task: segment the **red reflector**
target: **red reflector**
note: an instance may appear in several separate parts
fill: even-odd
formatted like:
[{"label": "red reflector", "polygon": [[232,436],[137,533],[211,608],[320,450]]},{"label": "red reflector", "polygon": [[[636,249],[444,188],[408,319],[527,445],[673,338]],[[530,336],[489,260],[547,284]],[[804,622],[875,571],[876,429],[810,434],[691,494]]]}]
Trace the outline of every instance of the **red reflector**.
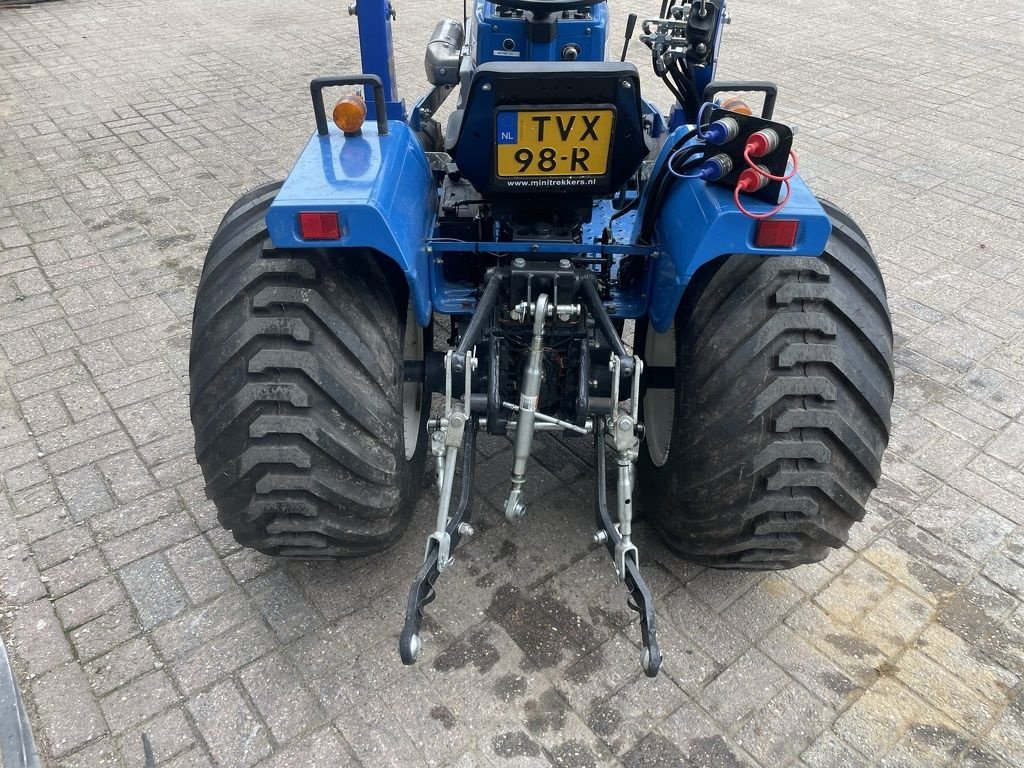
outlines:
[{"label": "red reflector", "polygon": [[758,222],[755,238],[755,246],[761,248],[789,248],[795,245],[799,227],[799,221],[794,220],[765,219]]},{"label": "red reflector", "polygon": [[300,236],[305,240],[337,240],[341,238],[339,218],[336,212],[300,212],[298,215]]}]

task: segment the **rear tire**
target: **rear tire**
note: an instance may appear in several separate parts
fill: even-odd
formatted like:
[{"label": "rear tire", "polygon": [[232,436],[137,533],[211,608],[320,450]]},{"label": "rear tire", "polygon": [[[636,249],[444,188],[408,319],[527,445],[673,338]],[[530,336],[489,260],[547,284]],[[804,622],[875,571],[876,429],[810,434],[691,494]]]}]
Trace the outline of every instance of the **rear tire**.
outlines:
[{"label": "rear tire", "polygon": [[411,314],[403,280],[392,281],[370,252],[275,251],[266,233],[265,216],[280,184],[263,187],[241,199],[226,215],[210,247],[196,299],[190,359],[191,415],[196,437],[196,454],[221,522],[241,544],[269,554],[309,559],[366,555],[384,550],[396,541],[407,526],[421,485],[425,452],[425,422],[429,403],[421,386],[403,383],[404,359],[423,358],[427,337]]},{"label": "rear tire", "polygon": [[778,569],[823,560],[831,549],[845,544],[851,526],[864,517],[864,508],[881,475],[881,459],[889,439],[893,393],[892,330],[882,277],[865,237],[847,215],[824,201],[834,229],[824,254],[819,258],[734,256],[697,274],[668,334],[656,334],[646,325],[638,331],[637,345],[648,367],[675,366],[675,391],[647,389],[641,406],[647,433],[639,465],[639,489],[646,514],[670,548],[689,559],[715,568]]}]

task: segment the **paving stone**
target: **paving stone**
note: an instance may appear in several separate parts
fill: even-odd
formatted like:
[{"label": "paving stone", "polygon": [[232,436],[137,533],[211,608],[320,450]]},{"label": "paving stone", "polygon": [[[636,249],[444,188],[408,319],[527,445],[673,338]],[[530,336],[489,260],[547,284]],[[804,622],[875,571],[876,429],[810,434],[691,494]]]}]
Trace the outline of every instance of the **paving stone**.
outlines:
[{"label": "paving stone", "polygon": [[106,572],[107,567],[98,549],[92,549],[79,554],[73,559],[68,560],[49,569],[43,574],[49,595],[54,599],[62,597],[102,578]]},{"label": "paving stone", "polygon": [[867,768],[870,764],[869,760],[829,731],[825,731],[810,747],[801,754],[801,760],[809,768]]},{"label": "paving stone", "polygon": [[105,696],[99,701],[111,731],[116,734],[137,725],[177,701],[179,697],[166,673],[162,670],[149,673]]},{"label": "paving stone", "polygon": [[327,728],[319,731],[298,741],[259,764],[259,768],[301,768],[322,763],[329,760],[339,765],[357,765],[355,755],[335,730]]},{"label": "paving stone", "polygon": [[798,684],[791,683],[754,714],[738,732],[737,739],[744,749],[764,765],[782,765],[801,752],[804,746],[817,735],[830,718],[822,710],[816,698]]},{"label": "paving stone", "polygon": [[58,615],[65,628],[72,629],[100,616],[104,615],[107,611],[125,600],[124,592],[114,578],[108,576],[57,600],[54,604]]},{"label": "paving stone", "polygon": [[[661,726],[655,737],[663,747],[666,741],[675,747],[686,761],[679,765],[691,766],[722,766],[726,768],[750,768],[756,764],[752,757],[745,752],[740,745],[731,739],[695,704],[688,703],[676,710]],[[656,756],[653,761],[636,760],[633,764],[638,766],[661,765]],[[624,761],[628,763],[630,755],[626,755]]]},{"label": "paving stone", "polygon": [[127,768],[112,738],[104,737],[69,756],[59,762],[60,768]]},{"label": "paving stone", "polygon": [[906,648],[927,625],[936,617],[937,613],[925,600],[916,596],[908,590],[895,586],[862,618],[859,629],[861,634],[871,637],[875,643],[883,652],[892,655]]},{"label": "paving stone", "polygon": [[751,641],[739,632],[728,622],[715,614],[682,590],[675,593],[666,607],[669,615],[675,626],[682,628],[700,649],[717,663],[724,665],[730,663],[740,656],[750,645]]},{"label": "paving stone", "polygon": [[68,754],[103,734],[107,728],[85,677],[78,665],[71,663],[36,680],[31,687],[32,698],[38,711],[39,723],[51,755],[58,758]]},{"label": "paving stone", "polygon": [[728,619],[740,632],[755,640],[763,636],[779,625],[795,605],[803,598],[803,594],[784,578],[771,573],[732,603],[728,611]]},{"label": "paving stone", "polygon": [[137,530],[146,525],[165,517],[181,511],[181,501],[172,490],[165,490],[131,504],[116,507],[96,515],[90,521],[90,528],[103,540],[115,539]]},{"label": "paving stone", "polygon": [[203,749],[196,747],[165,764],[170,768],[211,768],[214,764],[206,754]]},{"label": "paving stone", "polygon": [[980,746],[972,746],[965,751],[961,758],[961,765],[965,768],[1006,768],[1010,765],[996,755]]},{"label": "paving stone", "polygon": [[968,733],[982,732],[999,711],[996,705],[982,697],[948,671],[918,652],[913,651],[901,656],[895,675],[923,700],[928,702],[952,721],[960,726]]},{"label": "paving stone", "polygon": [[49,601],[42,600],[15,609],[12,625],[13,650],[32,675],[41,675],[66,662],[71,660],[71,651],[60,624]]},{"label": "paving stone", "polygon": [[199,649],[190,655],[172,664],[172,673],[184,692],[191,694],[271,650],[275,645],[273,637],[261,621],[252,621],[234,628],[207,642]]},{"label": "paving stone", "polygon": [[205,537],[198,536],[168,550],[165,554],[175,575],[193,603],[201,604],[233,587],[234,583]]},{"label": "paving stone", "polygon": [[240,673],[240,680],[278,743],[285,744],[301,733],[323,722],[325,717],[313,697],[302,685],[302,677],[289,661],[277,653],[254,663]]},{"label": "paving stone", "polygon": [[232,682],[224,681],[207,692],[199,694],[189,701],[189,709],[214,759],[221,764],[242,767],[253,765],[273,751],[266,737],[265,729]]},{"label": "paving stone", "polygon": [[1019,683],[1021,677],[1007,670],[953,633],[939,626],[927,627],[918,640],[918,646],[924,654],[958,676],[964,682],[969,684],[972,689],[996,704],[1004,702],[1012,689]]},{"label": "paving stone", "polygon": [[776,629],[759,644],[760,650],[823,702],[838,711],[851,701],[858,690],[859,685],[831,660],[808,643],[789,627],[784,625]]},{"label": "paving stone", "polygon": [[109,693],[161,665],[147,640],[140,637],[132,640],[104,655],[84,665],[84,669],[96,694],[102,696]]},{"label": "paving stone", "polygon": [[282,642],[287,643],[323,626],[323,620],[315,611],[293,580],[283,571],[278,570],[254,579],[248,586],[254,603],[274,632]]},{"label": "paving stone", "polygon": [[628,752],[686,700],[685,693],[667,676],[660,676],[653,683],[639,678],[639,672],[638,677],[631,680],[618,692],[603,700],[591,704],[586,720],[589,727],[598,734],[611,751],[620,755]]},{"label": "paving stone", "polygon": [[25,541],[30,544],[54,534],[66,530],[74,524],[66,510],[60,507],[53,507],[27,517],[21,518],[19,522]]},{"label": "paving stone", "polygon": [[145,630],[161,625],[186,609],[189,601],[175,579],[168,564],[162,555],[157,554],[131,564],[120,570],[119,576]]},{"label": "paving stone", "polygon": [[119,567],[150,554],[193,537],[199,533],[189,517],[183,515],[172,515],[117,538],[99,543],[105,555],[113,567]]},{"label": "paving stone", "polygon": [[951,723],[890,678],[882,678],[838,718],[834,726],[835,731],[845,742],[856,745],[857,749],[873,760],[877,760],[886,754],[911,727],[931,727],[951,729]]},{"label": "paving stone", "polygon": [[38,567],[44,570],[74,557],[79,553],[94,547],[94,537],[85,525],[72,525],[30,545]]},{"label": "paving stone", "polygon": [[879,599],[888,592],[891,586],[884,574],[862,560],[858,560],[846,570],[815,598],[815,602],[839,622],[851,625],[856,624],[860,617],[876,604]]},{"label": "paving stone", "polygon": [[98,463],[98,467],[103,476],[117,500],[122,503],[127,503],[141,499],[158,490],[158,486],[152,475],[134,452],[127,452],[105,459]]},{"label": "paving stone", "polygon": [[163,765],[173,757],[193,747],[197,741],[196,733],[181,707],[175,707],[127,731],[118,738],[119,749],[126,763],[133,766],[145,765],[145,755],[142,736],[145,733],[157,764]]},{"label": "paving stone", "polygon": [[69,636],[79,658],[84,661],[89,660],[107,653],[140,633],[141,628],[126,601],[106,611],[102,615],[70,632]]},{"label": "paving stone", "polygon": [[707,686],[697,699],[700,703],[725,729],[731,729],[752,711],[772,698],[788,684],[785,672],[758,650],[750,650]]}]

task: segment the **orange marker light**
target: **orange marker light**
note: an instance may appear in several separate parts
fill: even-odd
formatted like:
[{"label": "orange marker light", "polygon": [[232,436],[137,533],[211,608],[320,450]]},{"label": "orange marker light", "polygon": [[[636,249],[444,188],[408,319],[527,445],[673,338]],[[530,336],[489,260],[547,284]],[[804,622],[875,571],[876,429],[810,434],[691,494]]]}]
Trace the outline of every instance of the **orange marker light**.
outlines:
[{"label": "orange marker light", "polygon": [[343,98],[338,102],[333,111],[333,121],[345,135],[351,137],[360,135],[362,126],[365,121],[367,114],[366,104],[362,96],[357,93]]},{"label": "orange marker light", "polygon": [[721,105],[721,109],[748,116],[752,116],[753,112],[746,102],[736,97],[725,100]]}]

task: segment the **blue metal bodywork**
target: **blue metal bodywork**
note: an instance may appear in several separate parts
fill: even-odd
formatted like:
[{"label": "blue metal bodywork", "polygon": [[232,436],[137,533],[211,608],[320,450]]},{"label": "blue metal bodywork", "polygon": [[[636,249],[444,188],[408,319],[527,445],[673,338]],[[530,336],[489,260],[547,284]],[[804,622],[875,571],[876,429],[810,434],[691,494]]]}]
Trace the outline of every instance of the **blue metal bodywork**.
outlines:
[{"label": "blue metal bodywork", "polygon": [[[390,121],[388,136],[379,136],[375,124],[366,123],[361,137],[347,138],[332,124],[326,137],[313,135],[267,214],[267,224],[271,239],[277,248],[336,248],[373,250],[396,262],[407,278],[418,322],[425,327],[431,318],[430,275],[425,242],[434,232],[438,201],[432,174],[417,137],[404,122]],[[339,213],[342,238],[336,241],[305,241],[298,233],[298,216],[300,212],[329,211]]]},{"label": "blue metal bodywork", "polygon": [[[800,221],[799,237],[793,249],[767,250],[754,246],[755,221],[739,212],[729,191],[694,179],[679,179],[660,203],[650,244],[638,244],[638,230],[647,205],[655,204],[643,193],[636,211],[617,215],[611,199],[595,200],[591,222],[584,224],[580,243],[451,242],[438,238],[439,195],[436,182],[417,136],[405,121],[405,108],[395,89],[388,0],[359,0],[359,23],[364,72],[378,75],[384,81],[390,133],[382,137],[369,119],[360,137],[346,138],[332,124],[327,137],[313,135],[266,216],[271,239],[280,248],[369,249],[398,264],[407,278],[418,322],[426,327],[434,311],[444,314],[472,314],[479,286],[446,281],[443,261],[485,252],[605,255],[613,258],[612,278],[617,279],[606,308],[619,319],[649,316],[656,331],[666,331],[689,281],[700,267],[726,254],[817,256],[822,253],[832,229],[829,219],[799,175],[792,180],[793,194],[782,216]],[[523,61],[559,61],[562,47],[573,41],[581,46],[580,60],[604,61],[607,39],[608,5],[594,5],[592,20],[559,20],[555,43],[530,47],[523,18],[497,18],[493,2],[476,0],[474,19],[478,28],[468,36],[477,63],[517,60],[494,52],[506,50],[503,41],[512,37]],[[651,107],[650,134],[658,143],[652,179],[660,174],[689,119],[676,104],[667,122]],[[299,211],[337,211],[343,230],[339,241],[303,241],[298,233]],[[618,281],[624,260],[640,258],[649,266],[640,279]],[[722,32],[720,23],[711,63],[700,71],[697,85],[702,90],[714,78]],[[613,245],[602,246],[604,230],[611,230]],[[767,205],[751,201],[749,207],[756,212],[767,210]]]},{"label": "blue metal bodywork", "polygon": [[[378,75],[383,81],[388,120],[399,120],[404,122],[407,118],[405,104],[398,94],[394,65],[390,0],[358,0],[358,30],[363,73]],[[371,89],[367,86],[365,96],[368,107],[368,119],[375,120],[377,116]]]},{"label": "blue metal bodywork", "polygon": [[548,43],[538,43],[530,40],[527,22],[523,17],[501,17],[497,12],[498,4],[484,0],[477,0],[474,13],[476,23],[475,60],[478,65],[490,62],[515,62],[562,61],[562,50],[569,45],[576,45],[579,50],[578,61],[600,62],[605,60],[609,13],[607,4],[598,4],[592,7],[592,18],[576,20],[559,19],[554,40]]},{"label": "blue metal bodywork", "polygon": [[[681,179],[674,184],[663,203],[656,221],[654,233],[659,252],[649,276],[650,301],[646,308],[655,331],[665,332],[669,327],[687,285],[699,268],[724,255],[732,254],[818,256],[823,252],[831,233],[831,223],[817,199],[799,175],[791,178],[792,193],[781,218],[801,222],[794,247],[783,249],[766,249],[755,246],[756,222],[738,209],[729,190],[694,179]],[[671,147],[684,131],[681,127],[667,141],[652,172],[656,176],[671,157]],[[641,202],[629,241],[634,242],[638,235],[636,228],[652,199],[645,197]],[[746,207],[753,213],[767,212],[775,206],[752,200]]]}]

